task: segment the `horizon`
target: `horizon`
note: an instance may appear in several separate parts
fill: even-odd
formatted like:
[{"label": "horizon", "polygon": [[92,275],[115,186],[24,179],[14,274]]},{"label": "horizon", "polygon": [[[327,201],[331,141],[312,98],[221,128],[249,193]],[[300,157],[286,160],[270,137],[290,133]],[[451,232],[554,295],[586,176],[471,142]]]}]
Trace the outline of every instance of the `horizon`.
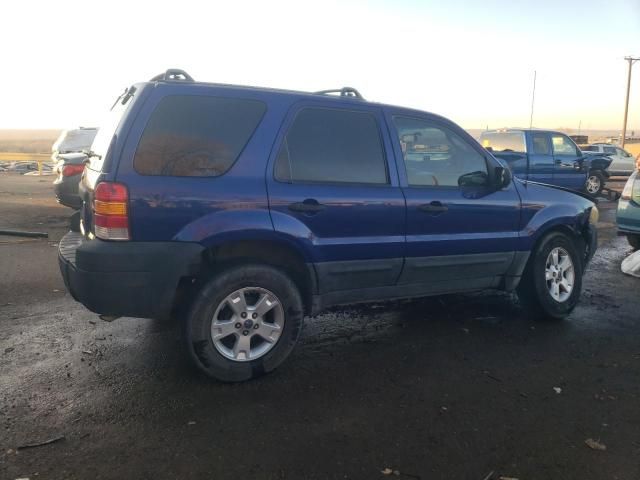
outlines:
[{"label": "horizon", "polygon": [[[147,80],[167,68],[183,68],[198,80],[309,91],[351,85],[359,89],[368,100],[426,110],[443,115],[468,129],[498,128],[516,125],[529,125],[534,70],[537,74],[533,127],[578,130],[622,130],[627,64],[623,59],[640,47],[640,4],[632,0],[614,0],[604,8],[600,2],[569,0],[559,5],[550,0],[531,1],[516,5],[505,0],[491,0],[479,5],[457,0],[443,4],[427,1],[328,1],[309,9],[299,2],[283,1],[268,3],[246,2],[206,4],[186,0],[178,6],[154,6],[154,22],[143,21],[149,13],[149,2],[116,2],[88,7],[78,0],[64,0],[60,3],[34,2],[40,15],[33,17],[34,3],[7,6],[12,21],[0,32],[2,43],[18,45],[4,58],[6,71],[18,73],[2,78],[0,129],[63,129],[81,125],[96,125],[125,85]],[[640,130],[640,68],[637,63],[631,85],[628,130]],[[60,28],[88,24],[93,26],[85,36],[81,28]],[[29,19],[28,29],[19,21]]]}]

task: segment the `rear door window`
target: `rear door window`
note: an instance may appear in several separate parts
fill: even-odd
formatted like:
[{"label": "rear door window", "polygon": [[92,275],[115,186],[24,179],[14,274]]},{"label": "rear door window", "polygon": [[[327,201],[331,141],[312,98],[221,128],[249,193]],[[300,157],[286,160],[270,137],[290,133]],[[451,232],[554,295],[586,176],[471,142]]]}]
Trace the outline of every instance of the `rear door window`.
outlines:
[{"label": "rear door window", "polygon": [[533,153],[539,155],[551,155],[551,148],[548,139],[548,135],[545,133],[532,133]]},{"label": "rear door window", "polygon": [[266,110],[266,105],[259,100],[200,96],[176,95],[166,97],[160,101],[145,128],[134,158],[134,168],[139,174],[147,175],[201,177],[224,175],[237,159],[260,122]]},{"label": "rear door window", "polygon": [[289,183],[341,183],[383,185],[389,183],[385,157],[377,121],[374,115],[368,112],[316,107],[307,107],[298,112],[283,141],[276,159],[274,176],[279,181]]}]

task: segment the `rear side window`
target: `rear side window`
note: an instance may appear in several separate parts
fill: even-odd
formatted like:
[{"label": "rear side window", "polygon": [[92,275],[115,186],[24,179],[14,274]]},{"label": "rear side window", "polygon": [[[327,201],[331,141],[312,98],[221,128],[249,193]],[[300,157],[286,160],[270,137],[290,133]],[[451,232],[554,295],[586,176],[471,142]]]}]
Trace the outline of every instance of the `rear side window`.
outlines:
[{"label": "rear side window", "polygon": [[596,152],[598,151],[598,147],[596,146],[585,146],[580,148],[582,149],[580,150],[585,151],[592,151]]},{"label": "rear side window", "polygon": [[144,175],[179,176],[218,176],[224,174],[236,160],[249,140],[264,115],[266,108],[265,104],[257,100],[200,96],[168,96],[161,100],[146,126],[134,158],[134,167],[137,172]]},{"label": "rear side window", "polygon": [[388,177],[386,163],[377,122],[374,116],[370,113],[336,109],[320,108],[305,108],[297,114],[283,141],[276,160],[275,171],[275,178],[280,181],[290,183],[346,183],[369,184],[388,184]]},{"label": "rear side window", "polygon": [[551,148],[548,139],[548,135],[544,133],[532,133],[533,153],[539,155],[551,155]]},{"label": "rear side window", "polygon": [[603,149],[604,153],[611,154],[615,154],[617,153],[615,148],[613,147],[604,147]]}]

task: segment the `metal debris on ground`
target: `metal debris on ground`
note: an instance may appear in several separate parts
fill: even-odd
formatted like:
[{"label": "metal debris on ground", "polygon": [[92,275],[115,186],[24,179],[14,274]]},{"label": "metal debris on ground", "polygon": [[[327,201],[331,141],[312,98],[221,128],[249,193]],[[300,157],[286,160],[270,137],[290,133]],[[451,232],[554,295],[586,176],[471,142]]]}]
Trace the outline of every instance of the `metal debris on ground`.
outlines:
[{"label": "metal debris on ground", "polygon": [[62,436],[51,438],[53,439],[46,440],[42,442],[33,443],[20,446],[17,447],[16,450],[21,450],[25,449],[34,448],[47,445],[52,444],[65,439],[65,435],[60,435]]},{"label": "metal debris on ground", "polygon": [[6,229],[0,229],[0,235],[9,236],[17,236],[33,238],[48,238],[48,233],[44,232],[22,231],[18,230]]},{"label": "metal debris on ground", "polygon": [[622,261],[621,268],[622,272],[628,275],[640,278],[640,251],[636,251],[627,257]]},{"label": "metal debris on ground", "polygon": [[585,444],[590,448],[593,450],[604,451],[607,449],[606,445],[600,442],[590,438],[589,438],[585,440]]}]

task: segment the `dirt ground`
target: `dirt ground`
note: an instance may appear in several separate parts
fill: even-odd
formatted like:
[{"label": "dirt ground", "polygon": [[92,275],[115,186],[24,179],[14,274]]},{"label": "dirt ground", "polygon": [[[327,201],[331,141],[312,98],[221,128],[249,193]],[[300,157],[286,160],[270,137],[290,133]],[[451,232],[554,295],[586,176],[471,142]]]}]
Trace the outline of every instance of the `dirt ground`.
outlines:
[{"label": "dirt ground", "polygon": [[[640,479],[640,280],[621,274],[620,261],[631,251],[623,238],[615,237],[614,202],[601,201],[600,247],[586,275],[581,303],[566,322],[540,324],[526,319],[516,301],[509,295],[492,292],[335,310],[307,322],[301,343],[288,361],[274,373],[256,381],[237,385],[215,383],[192,370],[180,349],[178,328],[171,324],[128,318],[106,323],[69,298],[58,273],[56,244],[65,231],[70,212],[53,201],[51,179],[0,173],[0,227],[47,231],[50,239],[37,240],[0,237],[0,478],[5,479],[223,479],[496,479]],[[57,439],[49,445],[21,449],[17,447]],[[590,438],[607,449],[592,449],[584,443]]]}]

